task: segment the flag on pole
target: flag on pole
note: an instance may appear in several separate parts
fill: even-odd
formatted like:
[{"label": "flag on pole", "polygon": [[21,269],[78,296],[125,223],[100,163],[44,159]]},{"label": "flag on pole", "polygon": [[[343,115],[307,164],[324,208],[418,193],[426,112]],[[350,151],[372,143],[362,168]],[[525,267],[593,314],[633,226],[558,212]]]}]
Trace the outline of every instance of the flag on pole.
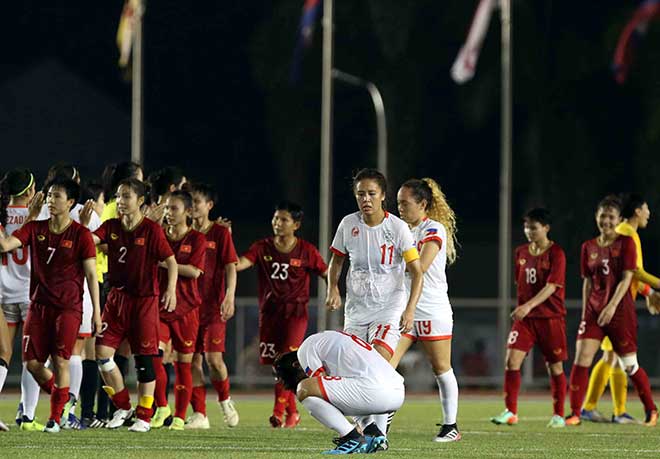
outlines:
[{"label": "flag on pole", "polygon": [[322,0],[305,0],[298,29],[298,39],[294,51],[291,72],[291,79],[294,83],[300,81],[300,76],[304,51],[312,45],[314,33],[318,17],[321,10]]},{"label": "flag on pole", "polygon": [[637,44],[645,34],[651,21],[660,19],[660,0],[644,0],[634,13],[632,18],[626,25],[619,38],[615,52],[613,62],[613,69],[615,80],[620,84],[624,83],[628,73],[632,60],[634,49]]},{"label": "flag on pole", "polygon": [[466,41],[460,50],[454,63],[451,69],[451,75],[454,81],[459,84],[465,83],[473,78],[482,44],[489,26],[492,13],[499,4],[498,0],[480,0],[470,27]]},{"label": "flag on pole", "polygon": [[141,0],[125,0],[124,6],[122,12],[119,23],[116,39],[120,54],[119,59],[119,66],[124,68],[128,65],[131,55],[132,46],[134,38],[135,22],[141,19],[142,13],[142,4]]}]

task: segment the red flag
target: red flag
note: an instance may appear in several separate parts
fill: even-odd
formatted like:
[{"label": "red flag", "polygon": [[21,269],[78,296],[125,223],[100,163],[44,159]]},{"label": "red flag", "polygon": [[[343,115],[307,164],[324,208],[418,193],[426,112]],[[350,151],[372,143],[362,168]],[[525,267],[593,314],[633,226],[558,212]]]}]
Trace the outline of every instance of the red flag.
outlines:
[{"label": "red flag", "polygon": [[481,47],[489,26],[492,13],[499,3],[498,0],[480,0],[479,4],[476,11],[465,43],[460,50],[456,59],[451,69],[451,75],[455,82],[461,84],[470,80],[474,75]]}]

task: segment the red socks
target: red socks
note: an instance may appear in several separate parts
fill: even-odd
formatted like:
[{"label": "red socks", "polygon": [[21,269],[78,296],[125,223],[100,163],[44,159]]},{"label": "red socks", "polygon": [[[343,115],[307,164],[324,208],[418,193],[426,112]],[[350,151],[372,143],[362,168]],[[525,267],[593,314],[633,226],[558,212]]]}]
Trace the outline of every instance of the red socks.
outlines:
[{"label": "red socks", "polygon": [[288,400],[287,394],[284,392],[288,392],[284,389],[283,384],[279,382],[275,384],[274,389],[275,399],[273,411],[273,415],[279,418],[283,417]]},{"label": "red socks", "polygon": [[296,402],[297,400],[294,392],[293,391],[285,390],[288,399],[286,409],[287,416],[297,413],[297,407]]},{"label": "red socks", "polygon": [[565,375],[563,372],[559,375],[552,375],[550,380],[551,386],[551,391],[553,402],[553,413],[559,416],[564,417],[564,406],[566,394],[566,380]]},{"label": "red socks", "polygon": [[120,391],[114,394],[111,398],[114,405],[119,409],[126,410],[130,410],[131,406],[129,393],[126,387]]},{"label": "red socks", "polygon": [[517,404],[521,381],[521,375],[520,370],[505,370],[504,393],[506,409],[517,415]]},{"label": "red socks", "polygon": [[165,407],[168,403],[166,389],[167,391],[167,375],[165,369],[163,365],[163,360],[162,356],[156,356],[152,358],[156,377],[154,394],[155,406],[158,407]]},{"label": "red socks", "polygon": [[630,376],[633,383],[644,406],[645,411],[655,410],[656,406],[653,401],[652,396],[649,380],[647,374],[644,369],[640,367],[634,374]]},{"label": "red socks", "polygon": [[52,390],[50,402],[50,415],[49,419],[53,420],[57,423],[60,423],[61,419],[61,415],[64,407],[69,398],[69,387],[64,387],[60,388],[54,387]]},{"label": "red socks", "polygon": [[44,383],[40,384],[39,384],[42,390],[48,394],[52,394],[54,387],[54,383],[55,379],[53,374],[50,379]]},{"label": "red socks", "polygon": [[192,394],[190,403],[192,408],[194,412],[200,413],[206,417],[206,389],[205,385],[200,385],[192,388]]},{"label": "red socks", "polygon": [[571,411],[573,415],[580,416],[581,410],[588,386],[589,374],[589,368],[580,366],[574,364],[571,371],[570,378],[570,401]]},{"label": "red socks", "polygon": [[177,362],[175,364],[175,370],[176,376],[174,389],[175,399],[175,412],[174,416],[183,419],[185,419],[188,406],[192,396],[192,378],[191,363]]},{"label": "red socks", "polygon": [[229,391],[230,387],[229,378],[228,376],[225,380],[211,380],[212,383],[218,394],[218,401],[226,401],[229,397]]}]

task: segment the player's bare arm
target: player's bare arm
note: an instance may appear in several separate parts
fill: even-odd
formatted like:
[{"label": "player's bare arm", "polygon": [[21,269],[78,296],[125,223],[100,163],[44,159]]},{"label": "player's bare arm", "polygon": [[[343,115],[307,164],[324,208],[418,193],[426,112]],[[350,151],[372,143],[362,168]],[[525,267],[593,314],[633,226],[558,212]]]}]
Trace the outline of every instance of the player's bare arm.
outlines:
[{"label": "player's bare arm", "polygon": [[407,263],[407,268],[411,276],[411,289],[407,304],[401,319],[401,331],[405,333],[411,330],[413,325],[416,306],[422,291],[423,285],[423,278],[424,274],[422,270],[422,266],[419,258],[417,258]]},{"label": "player's bare arm", "polygon": [[609,324],[617,308],[630,286],[631,280],[632,282],[633,271],[629,270],[623,272],[622,280],[618,284],[612,297],[600,314],[597,322],[600,327],[605,326]]},{"label": "player's bare arm", "polygon": [[100,296],[99,287],[96,269],[96,258],[91,258],[83,261],[83,269],[92,300],[93,310],[92,320],[93,324],[93,336],[101,336],[102,332],[102,324],[100,306]]},{"label": "player's bare arm", "polygon": [[560,285],[552,283],[547,283],[533,298],[521,305],[519,305],[511,312],[511,318],[515,320],[521,320],[529,314],[534,308],[543,303],[554,294],[557,289],[562,287]]},{"label": "player's bare arm", "polygon": [[0,232],[0,252],[9,252],[16,249],[21,247],[22,245],[21,241],[13,236],[5,237],[4,232]]},{"label": "player's bare arm", "polygon": [[329,310],[333,311],[341,308],[342,304],[341,296],[338,285],[345,257],[337,254],[333,252],[327,271],[327,287],[326,306]]},{"label": "player's bare arm", "polygon": [[166,291],[163,294],[161,301],[163,303],[163,307],[169,312],[174,311],[176,307],[176,284],[178,276],[178,270],[176,261],[174,256],[172,255],[167,258],[164,261],[167,267],[168,273],[168,282]]},{"label": "player's bare arm", "polygon": [[437,241],[433,240],[427,242],[422,245],[420,253],[420,261],[422,272],[426,273],[432,264],[435,259],[441,248],[441,243]]},{"label": "player's bare arm", "polygon": [[45,200],[45,196],[43,192],[39,190],[35,195],[28,205],[28,214],[24,222],[24,224],[30,221],[36,220],[40,213],[43,207]]},{"label": "player's bare arm", "polygon": [[221,306],[221,318],[226,321],[233,317],[235,310],[235,296],[237,281],[237,263],[230,263],[225,265],[225,277],[226,287],[225,296]]},{"label": "player's bare arm", "polygon": [[236,272],[240,272],[253,266],[255,264],[247,258],[243,256],[239,257],[239,261],[236,265]]}]

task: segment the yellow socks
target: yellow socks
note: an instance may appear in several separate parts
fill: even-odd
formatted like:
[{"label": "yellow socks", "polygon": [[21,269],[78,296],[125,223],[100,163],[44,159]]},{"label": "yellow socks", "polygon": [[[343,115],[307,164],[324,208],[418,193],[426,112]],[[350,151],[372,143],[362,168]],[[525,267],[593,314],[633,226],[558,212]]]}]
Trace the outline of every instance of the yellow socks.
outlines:
[{"label": "yellow socks", "polygon": [[614,415],[619,416],[626,412],[627,388],[627,376],[624,370],[618,366],[613,369],[610,380],[610,388],[614,409]]},{"label": "yellow socks", "polygon": [[612,367],[607,363],[601,359],[592,369],[589,381],[588,390],[585,398],[584,409],[590,411],[596,409],[598,402],[606,387],[612,371]]}]

